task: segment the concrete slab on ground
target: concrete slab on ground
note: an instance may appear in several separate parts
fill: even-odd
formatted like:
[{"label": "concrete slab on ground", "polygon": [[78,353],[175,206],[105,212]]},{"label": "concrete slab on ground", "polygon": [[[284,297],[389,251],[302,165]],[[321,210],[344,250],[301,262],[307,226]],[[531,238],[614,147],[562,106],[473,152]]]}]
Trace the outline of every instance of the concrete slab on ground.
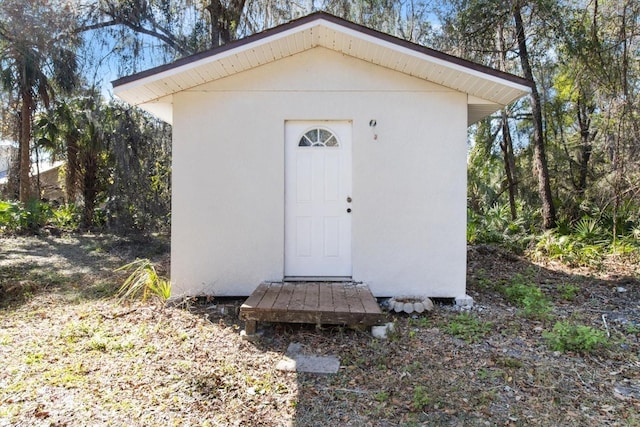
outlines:
[{"label": "concrete slab on ground", "polygon": [[335,356],[323,356],[307,355],[301,354],[302,348],[302,344],[298,343],[291,343],[287,350],[286,356],[277,364],[276,369],[283,371],[315,373],[320,374],[333,374],[337,373],[340,367],[340,360]]}]

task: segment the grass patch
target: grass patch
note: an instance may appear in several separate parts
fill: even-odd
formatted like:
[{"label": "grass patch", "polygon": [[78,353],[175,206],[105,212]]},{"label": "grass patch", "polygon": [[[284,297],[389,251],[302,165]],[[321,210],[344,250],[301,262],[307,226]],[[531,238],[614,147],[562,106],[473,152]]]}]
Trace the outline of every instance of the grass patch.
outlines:
[{"label": "grass patch", "polygon": [[43,376],[46,383],[53,386],[68,388],[74,388],[83,385],[87,380],[86,376],[88,372],[81,362],[79,362],[73,365],[50,369],[46,371]]},{"label": "grass patch", "polygon": [[416,386],[413,391],[411,406],[414,411],[423,411],[424,407],[428,405],[432,402],[432,398],[429,395],[428,388],[424,386]]},{"label": "grass patch", "polygon": [[495,361],[497,366],[500,366],[505,368],[509,368],[518,369],[523,367],[523,363],[521,360],[511,357],[497,357]]},{"label": "grass patch", "polygon": [[516,275],[509,286],[504,289],[503,293],[509,302],[520,308],[522,313],[525,317],[533,319],[544,320],[549,318],[552,307],[548,299],[543,294],[539,287],[533,284],[527,283],[523,276]]},{"label": "grass patch", "polygon": [[469,313],[461,313],[451,318],[445,327],[446,332],[469,343],[479,342],[483,338],[491,331],[493,326],[491,322],[485,322],[481,321]]},{"label": "grass patch", "polygon": [[574,285],[568,284],[562,284],[558,286],[559,297],[566,301],[574,301],[579,293],[580,288]]},{"label": "grass patch", "polygon": [[608,342],[605,333],[589,326],[576,324],[568,322],[557,322],[554,326],[552,331],[543,333],[543,337],[547,340],[547,344],[552,350],[565,352],[570,351],[574,351],[584,353],[589,353],[598,348],[606,346]]}]

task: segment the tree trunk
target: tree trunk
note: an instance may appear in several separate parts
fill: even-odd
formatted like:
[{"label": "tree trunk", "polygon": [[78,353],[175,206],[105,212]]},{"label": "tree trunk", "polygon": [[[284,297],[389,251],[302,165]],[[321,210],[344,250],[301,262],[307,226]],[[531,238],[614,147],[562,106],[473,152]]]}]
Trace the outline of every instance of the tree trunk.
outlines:
[{"label": "tree trunk", "polygon": [[205,7],[210,16],[211,26],[211,47],[215,48],[225,44],[234,39],[235,35],[235,31],[241,18],[246,0],[229,0],[228,7],[224,5],[221,0],[210,0],[209,4]]},{"label": "tree trunk", "polygon": [[[513,153],[513,143],[509,127],[507,110],[505,107],[502,111],[501,119],[502,139],[500,146],[503,154],[503,158],[508,188],[509,202],[512,221],[517,219],[516,199],[517,183],[515,163],[515,157]],[[500,53],[500,70],[507,71],[506,63],[507,57],[507,49],[504,34],[504,29],[502,23],[498,23],[497,35]]]},{"label": "tree trunk", "polygon": [[67,160],[65,181],[66,189],[66,200],[67,204],[76,202],[76,195],[78,168],[78,147],[76,137],[67,138]]},{"label": "tree trunk", "polygon": [[500,146],[503,153],[503,157],[506,177],[507,179],[509,202],[512,220],[517,220],[517,212],[515,198],[516,200],[516,187],[517,183],[515,175],[515,161],[513,153],[513,144],[508,122],[508,117],[506,112],[503,108],[502,115],[502,139]]},{"label": "tree trunk", "polygon": [[589,118],[590,112],[581,96],[578,100],[578,109],[577,107],[578,122],[580,130],[580,152],[578,158],[578,179],[577,188],[576,188],[580,201],[582,201],[586,192],[587,184],[589,162],[592,154],[592,142],[595,136],[590,130],[591,119]]},{"label": "tree trunk", "polygon": [[541,200],[542,210],[543,228],[548,229],[555,227],[556,223],[556,216],[551,189],[546,157],[540,96],[537,90],[537,86],[534,80],[527,49],[526,38],[523,22],[520,9],[520,5],[516,3],[513,10],[520,60],[524,75],[524,77],[532,82],[531,99],[531,105],[533,120],[533,135],[532,139],[534,156],[533,160],[535,173],[538,179],[538,188],[539,196]]},{"label": "tree trunk", "polygon": [[31,165],[30,158],[31,119],[31,107],[33,100],[30,92],[26,89],[21,89],[21,107],[20,120],[21,124],[20,141],[20,152],[19,191],[19,200],[23,203],[27,203],[31,197],[30,184],[30,169]]},{"label": "tree trunk", "polygon": [[91,154],[85,154],[83,162],[83,181],[82,189],[84,202],[82,224],[85,229],[89,229],[93,224],[93,220],[96,197],[98,193],[98,183],[97,179],[98,171],[97,159]]}]

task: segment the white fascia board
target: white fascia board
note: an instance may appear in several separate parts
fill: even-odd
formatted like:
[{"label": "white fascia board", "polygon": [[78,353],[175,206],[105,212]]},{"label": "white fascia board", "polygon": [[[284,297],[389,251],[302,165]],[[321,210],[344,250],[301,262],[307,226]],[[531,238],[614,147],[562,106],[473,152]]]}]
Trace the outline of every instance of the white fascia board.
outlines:
[{"label": "white fascia board", "polygon": [[525,93],[530,93],[531,89],[527,86],[523,85],[495,76],[448,61],[419,52],[364,33],[353,30],[334,23],[322,20],[323,25],[334,30],[342,32],[351,36],[385,48],[391,49],[412,57],[435,64],[470,75],[477,78],[497,83],[514,88]]},{"label": "white fascia board", "polygon": [[[470,68],[405,47],[341,25],[321,18],[246,44],[176,67],[115,87],[114,94],[127,101],[126,92],[169,77],[175,76],[185,71],[192,70],[237,54],[243,51],[267,46],[296,33],[300,33],[313,28],[323,27],[341,33],[358,40],[385,48],[416,59],[441,66],[451,70],[455,70],[480,80],[488,81],[514,89],[523,96],[531,92],[530,87]],[[314,47],[324,44],[315,34],[311,44]],[[152,101],[158,98],[150,98],[139,103]],[[331,49],[333,46],[324,46]]]},{"label": "white fascia board", "polygon": [[[245,50],[249,50],[273,43],[292,34],[298,33],[320,25],[320,21],[314,21],[296,27],[255,41],[232,49],[226,50],[216,54],[173,68],[118,86],[114,88],[114,94],[118,95],[129,90],[161,80],[165,78],[174,76],[183,72],[204,66],[211,63],[225,59]],[[315,40],[313,46],[319,45]]]}]

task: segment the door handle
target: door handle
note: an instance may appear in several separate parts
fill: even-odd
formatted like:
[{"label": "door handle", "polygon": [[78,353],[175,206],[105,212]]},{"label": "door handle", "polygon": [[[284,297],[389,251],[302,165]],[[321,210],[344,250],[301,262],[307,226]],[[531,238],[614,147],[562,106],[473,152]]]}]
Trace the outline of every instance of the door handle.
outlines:
[{"label": "door handle", "polygon": [[352,209],[351,211],[351,208],[347,208],[346,212],[347,210],[347,213],[351,213]]},{"label": "door handle", "polygon": [[350,203],[352,202],[352,199],[349,195],[346,200],[349,204]]}]

